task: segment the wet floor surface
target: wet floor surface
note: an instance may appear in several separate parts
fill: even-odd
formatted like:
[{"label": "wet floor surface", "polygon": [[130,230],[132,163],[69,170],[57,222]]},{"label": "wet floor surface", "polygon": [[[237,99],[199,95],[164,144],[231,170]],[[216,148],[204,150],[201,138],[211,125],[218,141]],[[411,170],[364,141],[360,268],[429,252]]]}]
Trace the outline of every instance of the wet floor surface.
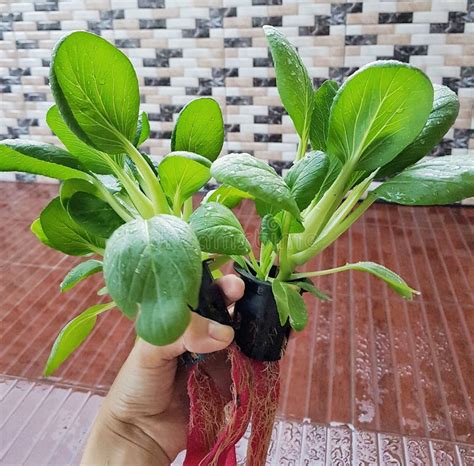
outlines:
[{"label": "wet floor surface", "polygon": [[[284,441],[291,432],[300,432],[292,445],[307,445],[306,433],[315,431],[314,442],[324,442],[330,459],[330,441],[350,429],[350,454],[357,451],[358,442],[364,442],[383,456],[383,444],[403,453],[401,464],[409,460],[412,451],[426,452],[428,460],[417,464],[460,464],[472,454],[474,422],[472,405],[474,376],[472,334],[474,323],[473,208],[410,208],[377,204],[349,232],[304,269],[311,270],[323,269],[361,260],[377,261],[394,270],[422,294],[411,302],[404,301],[382,283],[360,272],[352,272],[319,278],[315,285],[334,296],[330,303],[316,302],[309,297],[310,323],[304,331],[293,336],[282,364],[283,375],[280,417],[293,422],[279,425],[277,439]],[[51,409],[40,404],[48,400],[66,420],[76,408],[78,419],[92,419],[99,403],[133,344],[133,326],[116,311],[111,311],[100,317],[97,327],[86,343],[63,367],[54,378],[43,379],[41,373],[52,343],[59,330],[67,321],[98,300],[96,292],[103,284],[94,277],[61,296],[58,286],[67,271],[81,259],[66,257],[41,245],[28,230],[43,206],[57,193],[57,186],[0,183],[0,373],[7,376],[0,386],[0,429],[8,435],[0,435],[0,464],[24,464],[12,462],[4,463],[5,454],[21,454],[13,446],[32,435],[41,443],[41,427],[22,400],[39,404],[36,413]],[[257,217],[249,204],[243,204],[237,212],[250,237],[257,238]],[[6,383],[37,387],[11,401],[15,390]],[[77,399],[87,396],[80,406],[68,407],[69,398]],[[332,422],[344,424],[333,432],[324,428]],[[326,460],[300,464],[333,464]],[[311,430],[302,420],[319,425]],[[70,393],[63,401],[59,388]],[[445,455],[446,463],[437,461]],[[4,411],[16,407],[9,415]],[[323,430],[328,439],[322,441]],[[349,444],[341,437],[341,445]]]}]

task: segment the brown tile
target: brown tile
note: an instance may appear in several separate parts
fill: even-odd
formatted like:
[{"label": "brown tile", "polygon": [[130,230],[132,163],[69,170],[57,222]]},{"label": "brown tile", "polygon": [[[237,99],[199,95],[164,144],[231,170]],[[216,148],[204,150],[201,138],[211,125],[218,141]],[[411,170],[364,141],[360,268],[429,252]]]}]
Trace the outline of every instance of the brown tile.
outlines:
[{"label": "brown tile", "polygon": [[[328,445],[328,455],[351,455],[371,464],[376,439],[381,457],[379,464],[390,464],[389,458],[401,458],[400,463],[456,455],[467,458],[473,453],[464,443],[472,443],[473,424],[471,406],[474,369],[472,363],[474,316],[472,288],[474,269],[472,265],[474,209],[441,207],[415,208],[375,204],[352,229],[300,270],[319,270],[362,260],[380,262],[398,273],[411,285],[424,293],[412,302],[405,302],[384,284],[361,272],[342,273],[313,280],[317,286],[333,295],[333,301],[322,303],[306,295],[310,317],[308,328],[293,336],[281,365],[282,381],[279,414],[296,420],[306,418],[323,425],[330,421],[353,424],[356,428],[348,445],[349,430],[346,426],[331,428],[297,424],[278,428],[279,438],[297,437],[303,443],[301,448],[318,461],[326,461],[326,451],[315,452],[311,445]],[[39,380],[53,340],[62,326],[86,307],[99,301],[94,291],[101,286],[100,278],[92,278],[64,295],[59,293],[58,286],[67,270],[82,259],[65,257],[39,244],[28,229],[30,224],[57,190],[57,186],[0,183],[0,247],[4,252],[0,260],[0,372]],[[99,404],[88,395],[84,398],[58,387],[35,391],[24,381],[12,382],[8,378],[0,381],[0,407],[2,420],[10,430],[19,430],[16,439],[9,438],[8,460],[37,465],[45,444],[57,445],[48,453],[51,461],[67,458],[67,463],[77,461],[79,450],[70,450],[52,440],[64,438],[71,446],[73,433],[82,439]],[[65,364],[52,381],[105,393],[134,342],[133,324],[115,310],[100,317],[96,328],[87,341]],[[258,220],[251,202],[244,202],[235,210],[254,245],[258,245]],[[35,441],[23,452],[16,448],[37,430]],[[24,406],[35,400],[44,400],[45,406],[29,411]],[[278,452],[279,458],[296,454],[291,446]],[[456,451],[453,440],[463,443]],[[64,426],[72,431],[62,436]]]}]

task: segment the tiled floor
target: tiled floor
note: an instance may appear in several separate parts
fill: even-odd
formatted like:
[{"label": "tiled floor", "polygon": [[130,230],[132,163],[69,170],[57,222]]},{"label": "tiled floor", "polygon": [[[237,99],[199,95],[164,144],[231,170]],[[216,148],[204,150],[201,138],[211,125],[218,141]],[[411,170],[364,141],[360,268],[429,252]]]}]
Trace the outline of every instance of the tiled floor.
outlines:
[{"label": "tiled floor", "polygon": [[[474,444],[473,387],[474,373],[472,335],[474,320],[473,277],[474,209],[441,207],[423,208],[400,207],[377,204],[332,248],[327,249],[308,269],[330,267],[360,260],[377,261],[396,271],[423,294],[412,302],[404,301],[375,279],[356,272],[321,278],[315,283],[335,298],[329,303],[317,303],[307,297],[311,310],[310,323],[305,331],[294,335],[283,362],[283,389],[279,415],[293,421],[307,420],[323,425],[336,422],[352,425],[359,433],[382,432],[405,436],[407,449],[412,437],[432,439],[429,456],[437,465],[436,446],[456,442],[463,444],[465,456],[471,454],[466,444]],[[94,278],[62,296],[57,287],[64,275],[79,259],[65,257],[40,245],[29,231],[29,225],[49,199],[58,191],[56,186],[0,183],[0,374],[42,382],[41,372],[53,340],[62,325],[89,305],[97,302],[96,290],[102,285]],[[87,342],[60,371],[54,381],[97,394],[104,394],[133,343],[132,326],[117,310],[100,317],[98,326]],[[237,213],[248,232],[256,238],[256,218],[250,206],[245,203]],[[47,388],[48,396],[55,392],[53,388]]]},{"label": "tiled floor", "polygon": [[[103,399],[92,392],[75,390],[61,384],[52,385],[0,376],[0,410],[3,416],[1,423],[0,452],[1,464],[5,466],[54,466],[77,465],[93,419]],[[300,422],[280,420],[275,423],[267,462],[268,466],[285,465],[331,466],[338,465],[472,465],[474,461],[474,452],[470,445],[360,430],[355,430],[350,426],[342,424],[320,425],[306,421]],[[244,466],[249,431],[237,445],[238,466]],[[182,466],[182,455],[172,465]]]}]

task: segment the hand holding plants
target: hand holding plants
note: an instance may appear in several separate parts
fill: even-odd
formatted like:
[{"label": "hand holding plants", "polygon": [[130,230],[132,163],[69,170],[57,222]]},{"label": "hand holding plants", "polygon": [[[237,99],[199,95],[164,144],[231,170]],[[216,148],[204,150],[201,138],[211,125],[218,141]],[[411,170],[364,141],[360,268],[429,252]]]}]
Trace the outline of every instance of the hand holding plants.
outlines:
[{"label": "hand holding plants", "polygon": [[[198,353],[212,353],[226,348],[233,341],[234,333],[231,327],[222,325],[193,313],[191,321],[184,334],[171,345],[163,346],[150,345],[142,340],[138,340],[116,379],[102,406],[87,444],[81,464],[98,466],[112,464],[116,466],[133,464],[148,465],[169,465],[186,446],[186,435],[189,416],[189,403],[186,391],[187,369],[179,363],[178,357],[186,351]],[[206,369],[223,390],[229,391],[230,379],[226,358],[222,359],[218,355],[207,361]],[[243,282],[235,276],[226,276],[217,281],[224,294],[228,305],[241,298],[244,290]]]},{"label": "hand holding plants", "polygon": [[[60,287],[63,293],[94,273],[103,273],[105,285],[98,294],[109,298],[79,314],[60,331],[46,366],[44,375],[51,375],[90,334],[100,314],[116,307],[133,320],[139,337],[157,348],[139,341],[124,366],[105,403],[86,454],[86,460],[99,445],[108,444],[106,461],[145,465],[150,460],[169,461],[183,446],[187,413],[181,372],[177,370],[176,357],[187,349],[204,353],[224,348],[232,341],[233,330],[206,321],[192,312],[211,293],[203,292],[203,270],[218,275],[220,266],[233,259],[247,284],[244,298],[236,306],[236,344],[229,347],[234,385],[230,422],[191,423],[191,446],[196,438],[187,465],[224,457],[235,465],[235,444],[253,417],[248,462],[253,466],[264,462],[278,396],[278,364],[291,328],[300,332],[310,319],[302,294],[304,290],[322,300],[331,298],[311,283],[313,277],[350,271],[364,272],[384,281],[393,291],[410,300],[416,292],[403,279],[380,264],[364,261],[323,270],[303,271],[297,270],[323,251],[356,222],[377,199],[405,205],[449,204],[474,195],[474,163],[471,155],[458,155],[422,160],[453,125],[460,106],[456,95],[444,86],[434,85],[420,69],[395,61],[378,61],[364,66],[341,85],[329,80],[316,90],[296,49],[272,26],[263,27],[274,60],[277,88],[300,141],[294,163],[283,177],[264,161],[247,154],[228,154],[218,158],[224,143],[224,122],[218,105],[212,98],[198,98],[183,108],[175,124],[169,153],[156,165],[139,147],[149,137],[150,126],[145,112],[140,112],[138,78],[128,58],[102,38],[86,32],[74,32],[61,39],[53,53],[50,80],[56,104],[48,111],[47,122],[66,148],[14,140],[0,142],[0,170],[23,171],[61,179],[60,195],[51,201],[30,229],[46,245],[74,257],[96,255],[70,270]],[[260,219],[260,250],[255,253],[232,209],[244,199],[254,202]],[[274,332],[284,332],[271,360],[254,356],[242,343],[250,335],[250,346],[273,342]],[[212,177],[222,184],[193,211],[192,198]],[[227,298],[234,300],[242,296],[235,279],[228,279]],[[206,385],[196,397],[195,419],[204,419],[199,410],[208,395]],[[174,441],[168,444],[162,430],[170,431]],[[369,190],[375,178],[383,181],[375,190]],[[261,310],[274,312],[269,320]]]}]

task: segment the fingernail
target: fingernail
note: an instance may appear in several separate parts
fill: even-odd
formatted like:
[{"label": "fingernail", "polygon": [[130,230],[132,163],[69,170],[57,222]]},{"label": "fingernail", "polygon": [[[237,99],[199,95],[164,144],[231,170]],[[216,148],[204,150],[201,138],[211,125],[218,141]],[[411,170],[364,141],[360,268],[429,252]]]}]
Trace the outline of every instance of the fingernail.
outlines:
[{"label": "fingernail", "polygon": [[210,337],[216,340],[221,341],[231,341],[234,335],[234,331],[233,331],[232,327],[220,324],[214,321],[210,321],[208,327],[208,333]]}]

